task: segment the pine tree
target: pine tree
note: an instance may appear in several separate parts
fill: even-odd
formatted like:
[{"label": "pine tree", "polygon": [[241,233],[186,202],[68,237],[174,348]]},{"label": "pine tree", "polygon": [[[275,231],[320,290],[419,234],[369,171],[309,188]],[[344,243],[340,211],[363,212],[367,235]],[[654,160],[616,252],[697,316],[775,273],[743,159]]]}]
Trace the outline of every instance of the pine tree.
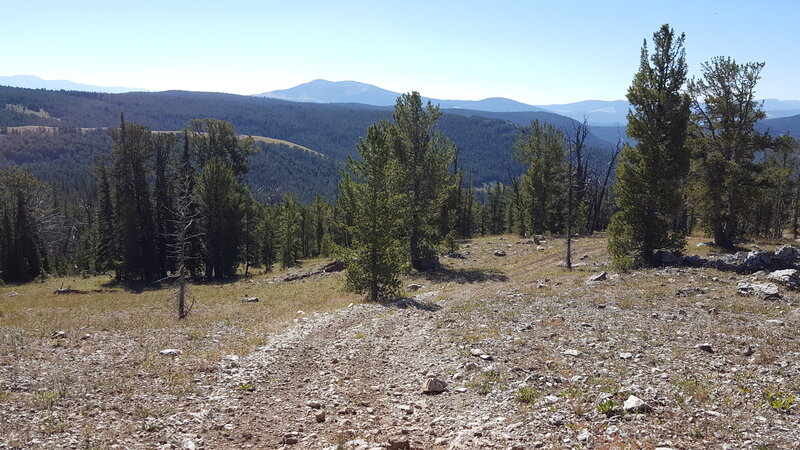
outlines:
[{"label": "pine tree", "polygon": [[707,230],[712,233],[716,245],[732,251],[741,233],[741,228],[749,206],[754,204],[756,189],[756,174],[759,168],[755,160],[756,153],[769,147],[771,139],[755,130],[755,123],[765,117],[760,103],[755,100],[755,88],[765,63],[753,63],[739,64],[730,58],[718,57],[702,65],[702,78],[692,80],[689,87],[693,100],[694,132],[691,141],[693,179],[697,180],[693,187],[698,212]]},{"label": "pine tree", "polygon": [[401,171],[389,148],[389,137],[387,131],[390,127],[387,121],[368,127],[366,139],[361,139],[357,145],[361,161],[357,162],[351,158],[347,166],[353,175],[352,188],[354,195],[354,222],[352,227],[353,245],[347,259],[347,283],[349,288],[357,292],[366,292],[371,301],[390,299],[397,295],[400,284],[398,275],[402,262],[403,250],[397,238],[397,232],[401,222],[400,205],[403,198],[398,189]]},{"label": "pine tree", "polygon": [[300,225],[301,218],[300,211],[300,207],[296,195],[292,194],[288,194],[284,196],[283,202],[280,208],[280,251],[281,263],[283,268],[294,267],[297,263],[301,255],[302,250],[301,245],[301,237],[302,229]]},{"label": "pine tree", "polygon": [[242,240],[243,193],[232,167],[229,162],[215,157],[206,162],[199,177],[197,189],[202,218],[202,231],[204,238],[205,275],[207,279],[221,280],[234,276],[239,262],[239,251]]},{"label": "pine tree", "polygon": [[441,114],[438,107],[434,107],[429,101],[424,109],[419,92],[401,95],[397,100],[393,116],[395,124],[386,127],[390,138],[388,145],[392,148],[402,174],[399,191],[405,195],[403,209],[405,213],[402,231],[408,250],[411,266],[420,271],[430,270],[438,266],[437,247],[444,237],[438,231],[436,226],[440,219],[440,208],[446,192],[455,181],[447,168],[453,163],[455,155],[455,146],[434,129]]},{"label": "pine tree", "polygon": [[158,258],[156,246],[156,233],[151,202],[147,168],[153,149],[150,130],[146,127],[136,124],[127,124],[122,116],[120,128],[111,132],[115,143],[111,153],[114,188],[115,211],[117,216],[117,232],[121,262],[119,274],[122,279],[151,281],[159,278]]},{"label": "pine tree", "polygon": [[95,262],[96,263],[95,270],[98,272],[104,272],[115,267],[115,262],[118,258],[116,248],[116,242],[114,234],[114,215],[112,199],[111,188],[105,161],[102,159],[97,167],[97,172],[99,179],[99,206],[97,209],[97,244]]},{"label": "pine tree", "polygon": [[677,36],[668,25],[663,25],[653,36],[654,52],[649,54],[646,40],[642,48],[640,67],[626,95],[632,108],[628,114],[627,134],[638,143],[634,146],[626,146],[622,151],[616,173],[615,193],[617,209],[609,226],[609,251],[615,264],[622,266],[651,264],[654,252],[659,249],[680,252],[685,244],[684,233],[673,228],[673,220],[682,208],[682,185],[689,168],[689,154],[686,143],[689,114],[689,98],[683,91],[687,70],[683,46],[684,35]]},{"label": "pine tree", "polygon": [[517,140],[514,147],[514,157],[521,162],[530,165],[520,180],[520,188],[525,216],[525,225],[523,229],[531,234],[539,234],[547,232],[560,232],[564,229],[566,201],[564,191],[568,173],[566,143],[566,139],[563,133],[551,124],[543,124],[537,121],[533,121],[530,128],[524,130]]}]

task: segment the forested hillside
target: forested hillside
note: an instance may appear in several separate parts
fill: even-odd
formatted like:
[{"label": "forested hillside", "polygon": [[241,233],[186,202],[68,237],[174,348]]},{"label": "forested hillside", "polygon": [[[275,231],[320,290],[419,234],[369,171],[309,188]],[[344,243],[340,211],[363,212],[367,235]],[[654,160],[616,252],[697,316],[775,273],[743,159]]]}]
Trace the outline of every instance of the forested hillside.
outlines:
[{"label": "forested hillside", "polygon": [[[392,109],[354,104],[328,104],[296,103],[278,100],[225,94],[176,91],[153,93],[104,94],[67,91],[50,91],[0,87],[0,127],[39,125],[67,128],[82,127],[114,127],[121,111],[132,121],[147,126],[154,130],[179,130],[191,120],[200,117],[212,117],[231,122],[240,133],[283,139],[319,151],[341,166],[349,156],[356,156],[355,144],[370,124],[390,117]],[[458,164],[467,172],[472,172],[474,183],[478,186],[496,181],[507,181],[509,174],[520,175],[524,167],[513,160],[509,151],[521,125],[528,125],[535,119],[569,130],[576,122],[571,119],[548,113],[492,113],[464,110],[447,110],[438,124],[443,133],[458,146]],[[52,136],[37,143],[35,137],[26,138],[26,147],[15,147],[17,155],[13,159],[0,152],[0,157],[22,164],[30,164],[21,153],[31,152],[51,155],[37,159],[40,165],[59,155],[59,150],[73,147],[74,138],[66,137],[63,142]],[[610,144],[592,137],[591,144],[605,149]],[[110,148],[106,143],[102,145],[106,151]]]}]

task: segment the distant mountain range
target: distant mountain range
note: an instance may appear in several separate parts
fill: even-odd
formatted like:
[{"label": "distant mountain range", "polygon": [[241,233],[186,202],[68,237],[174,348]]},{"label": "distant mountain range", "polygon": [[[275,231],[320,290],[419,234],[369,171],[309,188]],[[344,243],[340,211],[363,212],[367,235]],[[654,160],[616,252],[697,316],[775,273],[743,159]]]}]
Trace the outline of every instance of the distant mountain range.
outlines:
[{"label": "distant mountain range", "polygon": [[0,85],[34,89],[62,90],[110,93],[141,92],[147,92],[146,89],[126,87],[117,87],[99,86],[76,83],[68,80],[45,80],[36,76],[26,75],[15,75],[13,76],[0,76]]},{"label": "distant mountain range", "polygon": [[[453,110],[460,109],[475,111],[500,113],[533,112],[550,112],[581,121],[586,117],[589,124],[596,126],[620,126],[626,124],[629,105],[625,100],[608,101],[598,100],[589,100],[564,104],[532,105],[501,97],[494,97],[481,100],[449,100],[426,98],[443,109]],[[331,81],[319,79],[287,89],[255,94],[259,96],[297,102],[326,103],[357,103],[375,106],[393,106],[400,93],[394,92],[372,85],[355,81]],[[769,118],[789,117],[800,114],[800,100],[789,100],[765,99],[764,108]]]}]

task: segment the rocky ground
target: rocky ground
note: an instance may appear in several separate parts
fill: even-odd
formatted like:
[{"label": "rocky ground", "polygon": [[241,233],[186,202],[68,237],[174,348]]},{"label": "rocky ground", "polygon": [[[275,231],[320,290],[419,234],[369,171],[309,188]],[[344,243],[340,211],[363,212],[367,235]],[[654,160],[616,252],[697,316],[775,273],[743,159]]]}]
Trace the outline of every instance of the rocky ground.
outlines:
[{"label": "rocky ground", "polygon": [[[358,304],[321,314],[297,312],[293,325],[264,337],[263,345],[246,355],[222,354],[199,361],[183,350],[164,355],[133,337],[97,330],[89,337],[39,338],[14,343],[18,357],[0,366],[0,448],[406,448],[429,449],[492,448],[797,448],[800,441],[800,418],[793,396],[800,396],[800,312],[797,294],[781,284],[778,295],[742,295],[738,282],[764,283],[767,273],[748,275],[711,268],[669,268],[596,276],[607,270],[604,238],[580,239],[575,246],[580,266],[571,272],[556,266],[562,255],[562,241],[539,244],[494,237],[466,243],[459,254],[444,260],[446,269],[426,277],[409,277],[406,282],[419,285],[414,297],[388,305]],[[115,364],[145,346],[158,370]],[[198,337],[195,345],[211,345],[236,328],[219,324],[213,333]],[[110,387],[102,383],[104,373],[126,373]],[[322,273],[296,282],[315,283]]]}]

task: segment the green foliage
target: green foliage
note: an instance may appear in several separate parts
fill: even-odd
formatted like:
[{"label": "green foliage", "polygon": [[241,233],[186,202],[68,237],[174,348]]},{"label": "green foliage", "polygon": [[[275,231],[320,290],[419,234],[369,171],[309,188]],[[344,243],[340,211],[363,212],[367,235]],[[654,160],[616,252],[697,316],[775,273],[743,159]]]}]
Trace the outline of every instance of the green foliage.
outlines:
[{"label": "green foliage", "polygon": [[689,90],[693,98],[693,137],[690,142],[692,149],[693,198],[697,213],[705,229],[713,234],[715,245],[731,251],[740,237],[748,211],[755,203],[757,193],[756,178],[760,167],[755,161],[756,153],[770,146],[768,135],[759,133],[755,128],[756,123],[766,117],[760,105],[755,99],[755,88],[765,63],[753,63],[739,64],[730,58],[717,57],[702,65],[702,77],[691,81]]},{"label": "green foliage", "polygon": [[242,237],[242,228],[244,193],[243,189],[236,178],[232,166],[226,161],[215,156],[206,163],[198,179],[197,192],[202,218],[202,231],[204,235],[205,277],[209,279],[224,279],[235,275],[239,261],[239,248]]},{"label": "green foliage", "polygon": [[165,275],[159,272],[157,262],[157,250],[155,246],[156,234],[148,178],[148,163],[153,153],[153,138],[149,128],[136,124],[126,124],[122,117],[119,129],[111,132],[115,143],[111,153],[114,207],[116,218],[116,228],[120,263],[118,275],[122,280],[142,280],[151,281]]},{"label": "green foliage", "polygon": [[53,205],[55,202],[50,188],[35,177],[17,167],[10,167],[0,170],[0,210],[2,214],[0,221],[0,279],[7,283],[25,282],[30,281],[44,274],[48,269],[48,260],[59,253],[56,239],[61,236],[63,229],[61,216]]},{"label": "green foliage", "polygon": [[681,188],[689,167],[689,152],[685,144],[689,117],[689,97],[681,91],[685,83],[687,69],[683,47],[684,35],[677,37],[667,24],[653,35],[654,52],[649,54],[646,42],[642,49],[640,67],[626,96],[632,107],[628,115],[628,135],[638,143],[634,146],[626,145],[622,151],[616,173],[615,193],[617,209],[608,228],[609,238],[608,250],[616,266],[637,266],[651,264],[653,254],[658,248],[680,253],[685,244],[683,230],[675,225],[682,206]]},{"label": "green foliage", "polygon": [[790,394],[786,394],[780,391],[768,391],[764,394],[764,398],[769,406],[771,408],[778,412],[787,413],[791,412],[794,405],[795,397]]},{"label": "green foliage", "polygon": [[349,207],[353,208],[349,212],[353,222],[349,228],[352,239],[352,246],[347,256],[347,287],[361,293],[366,292],[371,301],[390,300],[399,294],[400,283],[398,275],[403,262],[403,251],[397,236],[402,220],[402,195],[398,190],[402,173],[388,145],[390,137],[389,132],[390,125],[386,122],[381,122],[368,128],[366,138],[359,141],[358,148],[361,161],[350,160],[348,167],[354,178],[344,177],[343,182],[349,184],[345,190],[353,195]]},{"label": "green foliage", "polygon": [[404,237],[412,267],[418,270],[430,270],[438,265],[437,248],[444,236],[439,231],[437,225],[441,218],[442,204],[455,181],[448,169],[455,159],[455,145],[446,139],[435,127],[441,114],[438,107],[434,107],[430,102],[423,108],[422,100],[418,91],[398,97],[393,116],[395,125],[385,125],[388,136],[387,145],[392,149],[400,175],[399,192],[404,194],[404,214],[401,233]]},{"label": "green foliage", "polygon": [[515,396],[515,400],[522,403],[531,404],[535,404],[541,395],[539,391],[533,388],[527,387],[522,387],[516,391]]},{"label": "green foliage", "polygon": [[514,157],[529,167],[521,178],[519,188],[521,192],[522,209],[520,213],[522,220],[521,234],[539,234],[547,232],[560,232],[564,230],[566,217],[565,213],[566,203],[565,188],[569,168],[566,161],[566,140],[564,134],[552,125],[534,121],[528,129],[523,130],[514,147]]},{"label": "green foliage", "polygon": [[300,225],[301,217],[300,210],[300,206],[295,195],[291,194],[287,194],[284,198],[279,212],[280,234],[280,251],[281,263],[283,268],[292,267],[296,265],[301,255],[301,235],[302,229]]},{"label": "green foliage", "polygon": [[602,414],[609,418],[618,415],[622,415],[623,411],[620,404],[615,403],[611,397],[600,402],[597,406],[597,411]]}]

